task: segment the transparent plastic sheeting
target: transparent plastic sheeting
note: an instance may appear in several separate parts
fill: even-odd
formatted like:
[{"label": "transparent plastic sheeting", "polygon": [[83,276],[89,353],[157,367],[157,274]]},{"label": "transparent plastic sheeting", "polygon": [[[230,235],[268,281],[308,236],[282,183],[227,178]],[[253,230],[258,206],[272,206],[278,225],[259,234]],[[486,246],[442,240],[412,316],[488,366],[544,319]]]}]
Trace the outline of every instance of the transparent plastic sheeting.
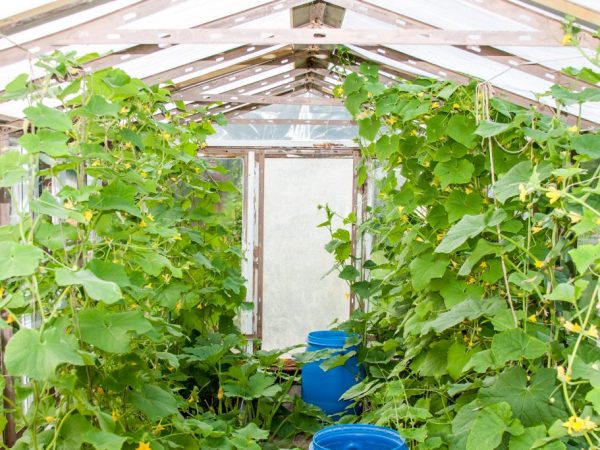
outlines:
[{"label": "transparent plastic sheeting", "polygon": [[[348,285],[332,269],[335,259],[323,249],[331,238],[327,230],[317,226],[326,219],[325,210],[319,210],[317,206],[327,204],[340,215],[346,216],[352,209],[353,158],[266,158],[265,163],[264,214],[264,244],[263,339],[262,348],[267,350],[303,344],[309,331],[327,329],[334,320],[344,321],[349,315]],[[335,229],[343,225],[335,218]]]},{"label": "transparent plastic sheeting", "polygon": [[[257,140],[300,141],[325,140],[325,141],[352,140],[358,135],[358,128],[354,125],[309,125],[303,124],[285,125],[263,124],[230,124],[223,127],[219,127],[216,134],[208,138],[208,144],[217,144],[223,141],[242,140],[259,141]],[[239,115],[234,118],[270,120],[274,119],[293,119],[306,120],[310,119],[329,120],[353,120],[343,106],[307,105],[270,105]]]}]

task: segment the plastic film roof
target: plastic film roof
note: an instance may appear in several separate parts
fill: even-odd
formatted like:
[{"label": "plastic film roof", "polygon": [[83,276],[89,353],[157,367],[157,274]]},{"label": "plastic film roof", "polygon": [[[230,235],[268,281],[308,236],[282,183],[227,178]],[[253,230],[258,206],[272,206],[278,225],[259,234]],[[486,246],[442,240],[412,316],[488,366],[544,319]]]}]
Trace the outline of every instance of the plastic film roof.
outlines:
[{"label": "plastic film roof", "polygon": [[[346,46],[357,65],[366,60],[379,63],[382,82],[426,76],[466,83],[472,77],[492,83],[498,95],[523,106],[540,102],[552,107],[550,99],[536,96],[558,82],[580,89],[591,86],[560,71],[568,66],[581,68],[590,64],[576,48],[561,45],[563,16],[574,14],[582,27],[581,44],[591,56],[597,43],[591,33],[600,23],[600,3],[596,0],[239,0],[216,2],[212,0],[28,0],[0,3],[0,89],[22,72],[36,78],[42,73],[29,62],[56,49],[81,53],[96,52],[99,56],[85,65],[87,72],[114,65],[150,83],[169,83],[175,97],[190,105],[213,104],[209,111],[225,113],[232,123],[213,140],[231,141],[243,139],[289,141],[331,140],[343,141],[355,135],[355,126],[338,99],[332,97],[332,90],[340,79],[333,69],[339,58],[337,43]],[[18,130],[23,102],[0,102],[0,123]],[[590,127],[600,122],[600,104],[587,104],[582,116]],[[574,108],[566,113],[578,114]]]}]

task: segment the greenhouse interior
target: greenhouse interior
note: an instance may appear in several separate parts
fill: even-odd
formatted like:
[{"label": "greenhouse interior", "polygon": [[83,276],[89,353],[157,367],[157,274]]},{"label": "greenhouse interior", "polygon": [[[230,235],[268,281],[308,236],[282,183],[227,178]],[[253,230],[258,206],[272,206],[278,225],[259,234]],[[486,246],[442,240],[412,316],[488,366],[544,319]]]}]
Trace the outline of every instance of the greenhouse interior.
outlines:
[{"label": "greenhouse interior", "polygon": [[376,450],[600,449],[600,4],[598,0],[90,0],[7,0],[0,2],[0,371],[0,448],[27,450],[240,450],[251,449]]}]

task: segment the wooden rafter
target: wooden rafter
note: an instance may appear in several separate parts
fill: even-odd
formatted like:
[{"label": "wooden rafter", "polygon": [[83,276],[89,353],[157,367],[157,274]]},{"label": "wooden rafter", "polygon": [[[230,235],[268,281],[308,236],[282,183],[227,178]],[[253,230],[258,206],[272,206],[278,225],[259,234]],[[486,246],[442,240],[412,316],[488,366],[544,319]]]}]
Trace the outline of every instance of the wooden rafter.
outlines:
[{"label": "wooden rafter", "polygon": [[600,12],[570,1],[560,0],[532,0],[532,3],[544,8],[548,8],[559,14],[572,16],[597,27],[600,26]]},{"label": "wooden rafter", "polygon": [[255,45],[270,44],[326,44],[387,45],[397,44],[416,45],[482,45],[505,46],[538,46],[559,45],[563,34],[546,30],[526,31],[448,30],[424,28],[416,29],[337,29],[333,28],[323,29],[305,28],[283,29],[236,29],[234,34],[228,28],[197,28],[195,29],[167,29],[123,30],[113,33],[109,33],[92,30],[81,30],[70,32],[52,39],[54,45],[88,44],[109,44],[122,45],[145,44],[233,44],[249,43]]}]

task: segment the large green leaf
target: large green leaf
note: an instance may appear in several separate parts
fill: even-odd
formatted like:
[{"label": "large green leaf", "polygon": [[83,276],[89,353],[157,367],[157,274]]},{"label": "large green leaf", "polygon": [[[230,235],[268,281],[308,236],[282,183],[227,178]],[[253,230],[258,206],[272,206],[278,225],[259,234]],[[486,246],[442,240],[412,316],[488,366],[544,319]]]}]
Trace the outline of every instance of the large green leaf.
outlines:
[{"label": "large green leaf", "polygon": [[83,434],[82,439],[83,441],[92,445],[94,449],[99,450],[120,450],[127,438],[115,434],[107,431],[91,430]]},{"label": "large green leaf", "polygon": [[140,211],[135,202],[135,195],[137,190],[134,186],[128,185],[118,179],[103,188],[101,192],[96,199],[92,202],[91,207],[96,209],[105,210],[120,210],[125,211],[137,217],[141,216]]},{"label": "large green leaf", "polygon": [[132,336],[132,333],[142,334],[152,330],[152,326],[148,320],[144,318],[140,311],[130,311],[118,313],[107,312],[101,310],[91,309],[80,312],[79,319],[82,340],[87,343],[107,352],[114,353],[124,353],[128,351]]},{"label": "large green leaf", "polygon": [[511,127],[511,123],[500,123],[487,120],[482,120],[475,131],[475,133],[483,138],[486,138],[498,135],[505,131]]},{"label": "large green leaf", "polygon": [[552,167],[549,163],[543,163],[536,167],[532,166],[531,161],[524,161],[515,165],[504,174],[500,175],[495,185],[494,189],[496,197],[502,204],[510,198],[519,195],[520,192],[519,187],[521,184],[526,185],[535,174],[535,179],[539,182],[544,180],[551,175]]},{"label": "large green leaf", "polygon": [[502,441],[504,433],[508,432],[514,435],[519,435],[523,433],[523,428],[518,419],[513,419],[512,415],[511,406],[505,402],[489,405],[483,408],[478,412],[469,432],[466,445],[466,450],[492,450],[497,448]]},{"label": "large green leaf", "polygon": [[477,236],[487,228],[494,226],[502,222],[506,217],[506,213],[502,210],[492,210],[484,214],[474,215],[466,215],[457,223],[451,227],[441,242],[435,250],[438,253],[449,253],[459,247],[470,238]]},{"label": "large green leaf", "polygon": [[82,111],[92,115],[99,116],[106,116],[117,117],[120,109],[120,105],[118,104],[110,103],[103,97],[99,95],[92,95],[85,106]]},{"label": "large green leaf", "polygon": [[449,263],[449,258],[436,255],[430,253],[416,258],[409,264],[413,288],[416,290],[421,290],[425,288],[433,278],[441,278],[444,274]]},{"label": "large green leaf", "polygon": [[469,161],[465,159],[452,159],[446,162],[441,162],[437,164],[433,171],[436,176],[440,179],[441,187],[444,188],[451,184],[466,184],[471,180],[474,170],[473,164]]},{"label": "large green leaf", "polygon": [[529,359],[534,359],[543,356],[549,350],[547,345],[538,339],[530,336],[521,329],[510,329],[494,335],[492,342],[492,350],[497,361],[502,364],[508,361],[518,360],[522,358]]},{"label": "large green leaf", "polygon": [[486,299],[469,299],[456,305],[448,311],[441,313],[433,320],[423,323],[421,330],[422,336],[432,330],[439,333],[456,325],[466,319],[473,320],[483,316],[490,316],[494,314],[503,307],[503,302],[497,298],[490,298]]},{"label": "large green leaf", "polygon": [[28,107],[24,109],[25,116],[38,127],[43,127],[52,129],[58,131],[67,131],[71,129],[72,125],[71,119],[63,112],[53,108],[40,104],[39,105]]},{"label": "large green leaf", "polygon": [[586,134],[584,135],[576,135],[570,138],[570,143],[574,150],[579,154],[587,156],[593,159],[600,158],[600,136],[592,134]]},{"label": "large green leaf", "polygon": [[98,278],[95,274],[88,270],[71,271],[71,270],[60,268],[55,271],[55,277],[56,281],[59,286],[76,285],[81,285],[89,297],[95,300],[100,300],[107,304],[111,304],[116,302],[122,298],[122,294],[120,288],[116,283]]},{"label": "large green leaf", "polygon": [[476,125],[474,118],[471,116],[459,115],[455,115],[449,120],[446,131],[447,135],[456,141],[468,148],[473,148],[477,144],[478,138],[475,133]]},{"label": "large green leaf", "polygon": [[569,254],[574,262],[577,269],[580,274],[584,274],[590,265],[591,265],[600,258],[600,244],[584,244],[579,246],[575,249],[569,251]]},{"label": "large green leaf", "polygon": [[8,372],[14,376],[26,376],[38,380],[47,380],[54,376],[57,367],[63,364],[83,365],[83,360],[77,352],[78,346],[76,336],[65,334],[62,330],[55,328],[49,328],[42,334],[36,329],[21,328],[10,340],[6,350],[5,361]]},{"label": "large green leaf", "polygon": [[10,241],[4,241],[0,243],[0,280],[18,276],[27,276],[33,274],[37,268],[41,259],[43,258],[43,252],[38,248],[29,244],[20,244]]},{"label": "large green leaf", "polygon": [[27,159],[27,155],[23,155],[17,151],[10,151],[0,154],[0,187],[9,187],[14,185],[20,181],[28,172],[26,167]]},{"label": "large green leaf", "polygon": [[483,205],[483,200],[481,196],[474,192],[468,194],[461,190],[456,189],[452,191],[444,203],[444,207],[448,214],[448,223],[454,223],[465,215],[475,215],[481,212],[481,209]]},{"label": "large green leaf", "polygon": [[5,101],[23,98],[27,95],[28,91],[28,81],[29,75],[25,73],[22,73],[6,85],[4,89],[4,94],[0,98],[3,101]]},{"label": "large green leaf", "polygon": [[276,379],[272,376],[261,373],[254,373],[246,382],[228,383],[223,384],[223,388],[225,396],[232,397],[240,397],[247,400],[250,400],[261,397],[272,397],[281,391],[281,386],[276,384]]},{"label": "large green leaf", "polygon": [[458,275],[465,276],[469,274],[476,263],[483,257],[491,254],[498,255],[504,252],[512,250],[515,247],[506,244],[489,242],[484,239],[480,239],[471,253],[467,258],[459,270]]},{"label": "large green leaf", "polygon": [[172,393],[157,386],[148,384],[144,384],[139,392],[135,391],[131,392],[131,401],[133,405],[147,416],[151,421],[157,421],[168,416],[178,413],[177,400]]},{"label": "large green leaf", "polygon": [[61,219],[68,219],[72,211],[60,204],[56,198],[52,194],[45,190],[40,197],[32,200],[31,203],[31,210],[36,213],[43,214]]},{"label": "large green leaf", "polygon": [[36,134],[25,134],[19,139],[19,143],[30,153],[45,153],[53,157],[60,157],[69,155],[67,144],[68,136],[64,133],[52,130],[40,129]]},{"label": "large green leaf", "polygon": [[543,423],[549,427],[556,420],[567,416],[562,399],[556,389],[556,371],[552,369],[540,369],[532,376],[529,385],[527,372],[522,367],[512,367],[499,375],[494,384],[479,391],[479,397],[483,403],[487,405],[502,402],[510,403],[514,414],[526,426],[534,426]]},{"label": "large green leaf", "polygon": [[123,265],[107,261],[96,259],[94,259],[87,264],[86,268],[95,274],[99,278],[104,280],[113,282],[121,288],[127,287],[131,285],[129,278]]}]

